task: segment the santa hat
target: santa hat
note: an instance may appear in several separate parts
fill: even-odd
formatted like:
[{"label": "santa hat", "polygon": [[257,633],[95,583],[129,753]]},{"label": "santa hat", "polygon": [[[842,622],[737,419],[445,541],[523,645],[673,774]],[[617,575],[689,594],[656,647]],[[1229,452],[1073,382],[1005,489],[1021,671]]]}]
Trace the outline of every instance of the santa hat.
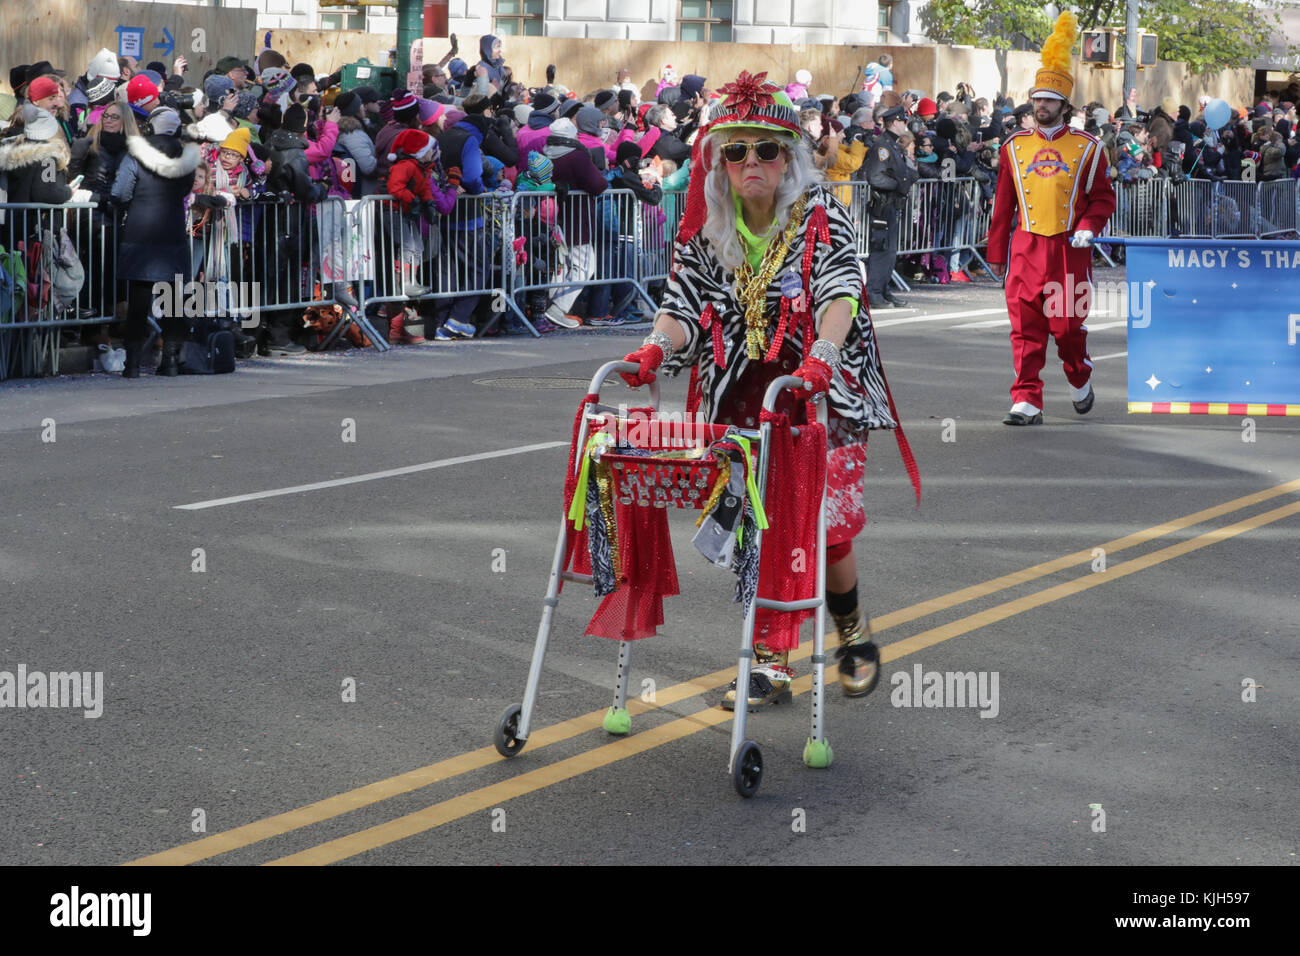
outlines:
[{"label": "santa hat", "polygon": [[420,161],[426,161],[432,154],[433,139],[422,131],[414,129],[405,129],[394,140],[394,152],[388,154],[389,163],[398,161],[400,153],[411,156]]}]

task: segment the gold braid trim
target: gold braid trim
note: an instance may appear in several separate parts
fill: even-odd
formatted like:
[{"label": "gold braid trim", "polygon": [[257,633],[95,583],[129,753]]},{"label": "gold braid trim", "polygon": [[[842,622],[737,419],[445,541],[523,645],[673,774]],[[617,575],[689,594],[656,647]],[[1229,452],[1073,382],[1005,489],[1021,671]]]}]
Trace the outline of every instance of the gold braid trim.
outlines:
[{"label": "gold braid trim", "polygon": [[616,522],[613,494],[614,484],[609,463],[602,461],[595,464],[594,470],[597,483],[598,497],[608,536],[614,573],[616,581],[622,581],[622,571],[618,543],[618,530]]},{"label": "gold braid trim", "polygon": [[736,272],[736,296],[745,311],[747,356],[751,360],[760,360],[767,347],[767,291],[777,272],[783,264],[803,220],[807,199],[806,194],[793,205],[787,226],[779,238],[770,241],[756,272],[746,260]]},{"label": "gold braid trim", "polygon": [[728,484],[731,462],[729,456],[723,455],[719,459],[718,478],[707,499],[696,522],[696,528],[700,527],[705,519],[714,509]]}]

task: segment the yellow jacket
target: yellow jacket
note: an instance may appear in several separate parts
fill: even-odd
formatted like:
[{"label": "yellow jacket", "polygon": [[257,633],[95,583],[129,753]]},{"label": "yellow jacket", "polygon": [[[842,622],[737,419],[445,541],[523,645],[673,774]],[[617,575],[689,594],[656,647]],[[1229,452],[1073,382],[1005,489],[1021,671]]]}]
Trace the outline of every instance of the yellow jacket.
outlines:
[{"label": "yellow jacket", "polygon": [[[827,182],[842,182],[849,181],[865,160],[867,146],[858,139],[848,145],[840,144],[836,162],[826,172]],[[847,206],[851,205],[853,189],[847,187],[833,189],[834,196]]]}]

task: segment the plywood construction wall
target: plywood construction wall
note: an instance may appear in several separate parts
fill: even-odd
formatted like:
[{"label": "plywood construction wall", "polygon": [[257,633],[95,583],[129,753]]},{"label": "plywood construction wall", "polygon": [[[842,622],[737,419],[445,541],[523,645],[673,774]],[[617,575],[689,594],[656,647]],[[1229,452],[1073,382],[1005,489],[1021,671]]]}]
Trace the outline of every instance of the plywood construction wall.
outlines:
[{"label": "plywood construction wall", "polygon": [[[251,56],[256,48],[250,40],[256,32],[256,10],[101,0],[42,0],[38,3],[3,0],[3,28],[0,35],[0,88],[9,93],[8,72],[14,66],[47,60],[71,78],[84,73],[92,57],[103,47],[119,52],[119,27],[142,29],[140,62],[163,61],[170,67],[175,57],[183,54],[190,63],[186,78],[195,83],[225,55]],[[166,42],[165,30],[172,37],[173,49],[169,55],[152,44]]]}]

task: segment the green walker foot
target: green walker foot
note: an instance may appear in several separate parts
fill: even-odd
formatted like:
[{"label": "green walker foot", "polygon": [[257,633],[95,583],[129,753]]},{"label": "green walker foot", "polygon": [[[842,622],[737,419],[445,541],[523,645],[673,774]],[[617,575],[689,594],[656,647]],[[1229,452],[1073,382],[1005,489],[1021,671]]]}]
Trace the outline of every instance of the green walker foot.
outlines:
[{"label": "green walker foot", "polygon": [[830,767],[833,759],[833,753],[829,740],[825,739],[817,743],[808,737],[803,753],[803,760],[808,767],[818,769]]},{"label": "green walker foot", "polygon": [[630,714],[627,708],[616,708],[611,705],[603,720],[603,729],[611,735],[625,735],[630,732],[631,722]]}]

